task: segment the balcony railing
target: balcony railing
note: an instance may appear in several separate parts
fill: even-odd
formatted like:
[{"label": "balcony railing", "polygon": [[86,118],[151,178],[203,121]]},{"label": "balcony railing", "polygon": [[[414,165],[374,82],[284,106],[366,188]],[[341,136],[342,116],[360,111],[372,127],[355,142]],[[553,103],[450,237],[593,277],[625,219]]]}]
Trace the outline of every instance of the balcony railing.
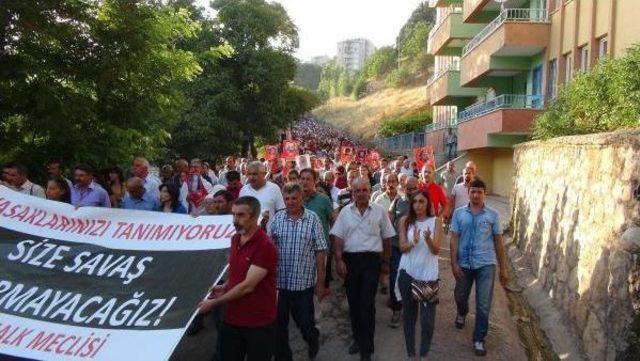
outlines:
[{"label": "balcony railing", "polygon": [[457,126],[457,117],[454,116],[449,119],[442,120],[435,123],[428,124],[425,128],[425,133],[430,133],[439,130],[449,128],[453,128]]},{"label": "balcony railing", "polygon": [[427,81],[427,85],[431,84],[444,75],[448,72],[451,71],[460,71],[460,63],[459,59],[454,59],[449,63],[445,66],[436,71]]},{"label": "balcony railing", "polygon": [[[429,7],[433,8],[437,7],[439,0],[429,0]],[[461,4],[463,0],[449,0],[449,3],[456,3]]]},{"label": "balcony railing", "polygon": [[482,30],[468,43],[463,47],[462,56],[463,57],[485,40],[490,35],[503,24],[506,22],[521,22],[542,23],[549,22],[548,14],[545,9],[531,9],[526,8],[522,9],[505,9],[490,23]]},{"label": "balcony railing", "polygon": [[447,7],[443,14],[439,17],[438,22],[436,22],[428,34],[429,38],[431,38],[439,28],[447,19],[451,14],[458,13],[462,13],[462,8],[459,6],[452,5],[452,6]]},{"label": "balcony railing", "polygon": [[542,106],[542,97],[538,95],[524,95],[505,94],[496,97],[490,100],[470,106],[458,114],[458,123],[468,121],[498,109],[540,109]]}]

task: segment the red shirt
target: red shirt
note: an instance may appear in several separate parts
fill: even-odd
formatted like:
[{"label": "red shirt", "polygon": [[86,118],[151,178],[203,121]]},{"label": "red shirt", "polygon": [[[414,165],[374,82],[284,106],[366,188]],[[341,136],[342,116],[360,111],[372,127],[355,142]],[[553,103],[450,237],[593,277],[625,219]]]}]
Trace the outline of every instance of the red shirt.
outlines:
[{"label": "red shirt", "polygon": [[231,188],[227,187],[227,190],[232,194],[233,198],[232,200],[234,201],[238,199],[239,198],[239,194],[242,187],[235,188]]},{"label": "red shirt", "polygon": [[441,215],[448,201],[446,196],[441,186],[435,183],[428,185],[421,183],[419,189],[422,191],[427,191],[428,193],[431,204],[432,204],[435,215]]},{"label": "red shirt", "polygon": [[277,313],[277,294],[276,285],[277,251],[273,243],[262,229],[258,229],[254,235],[242,246],[240,242],[240,235],[236,234],[232,237],[229,261],[229,275],[227,290],[231,289],[244,280],[251,265],[255,265],[268,271],[267,275],[258,283],[253,292],[227,304],[224,313],[224,319],[228,324],[238,327],[261,327],[269,325],[275,322]]}]

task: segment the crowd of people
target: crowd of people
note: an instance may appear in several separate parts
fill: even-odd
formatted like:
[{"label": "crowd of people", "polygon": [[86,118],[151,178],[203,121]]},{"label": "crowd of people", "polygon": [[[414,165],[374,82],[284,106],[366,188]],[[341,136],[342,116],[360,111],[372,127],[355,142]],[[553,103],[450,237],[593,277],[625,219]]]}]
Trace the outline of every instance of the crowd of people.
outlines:
[{"label": "crowd of people", "polygon": [[300,147],[303,152],[310,152],[319,156],[339,158],[336,154],[339,150],[341,145],[348,144],[355,146],[361,145],[359,140],[344,131],[320,122],[312,117],[302,117],[291,130],[292,137],[299,143]]},{"label": "crowd of people", "polygon": [[[228,276],[223,283],[212,286],[207,298],[198,305],[200,313],[188,330],[191,336],[204,327],[205,315],[211,312],[222,314],[216,356],[221,360],[292,360],[288,328],[291,316],[308,346],[308,356],[314,359],[320,348],[320,333],[316,325],[316,306],[327,296],[332,285],[343,282],[348,302],[352,341],[346,352],[360,355],[361,360],[370,360],[375,348],[375,298],[380,294],[387,298],[392,312],[388,327],[404,329],[407,359],[424,360],[430,351],[440,290],[438,256],[446,236],[450,235],[450,261],[456,282],[454,293],[457,315],[450,326],[464,329],[472,285],[476,290],[476,315],[471,351],[484,357],[495,274],[504,285],[508,280],[499,214],[485,205],[486,186],[477,175],[477,166],[470,161],[459,175],[451,162],[440,175],[430,163],[416,173],[407,158],[383,159],[372,164],[343,163],[331,156],[344,138],[330,128],[324,129],[315,121],[303,120],[291,132],[303,146],[303,150],[322,158],[322,167],[297,169],[294,162],[287,162],[282,169],[271,169],[266,161],[227,157],[219,170],[200,159],[177,159],[174,163],[160,166],[158,176],[150,174],[149,161],[141,156],[133,159],[128,180],[118,167],[96,173],[89,165],[77,164],[71,170],[69,179],[61,161],[52,161],[47,165],[48,181],[43,187],[31,181],[26,167],[18,163],[4,164],[2,170],[2,184],[18,192],[74,205],[189,214],[193,216],[232,215],[236,232],[231,241]],[[420,346],[415,345],[416,324],[420,321]]]}]

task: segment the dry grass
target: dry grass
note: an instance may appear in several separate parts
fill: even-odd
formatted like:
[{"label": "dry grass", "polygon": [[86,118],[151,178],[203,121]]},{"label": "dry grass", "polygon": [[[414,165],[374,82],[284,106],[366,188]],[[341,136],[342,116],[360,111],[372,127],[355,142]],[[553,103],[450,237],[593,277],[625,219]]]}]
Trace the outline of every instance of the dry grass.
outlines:
[{"label": "dry grass", "polygon": [[404,89],[385,89],[374,93],[358,101],[348,98],[333,98],[313,111],[314,116],[321,120],[350,132],[365,139],[369,140],[374,138],[379,127],[385,120],[400,116],[409,115],[429,109],[426,86]]}]

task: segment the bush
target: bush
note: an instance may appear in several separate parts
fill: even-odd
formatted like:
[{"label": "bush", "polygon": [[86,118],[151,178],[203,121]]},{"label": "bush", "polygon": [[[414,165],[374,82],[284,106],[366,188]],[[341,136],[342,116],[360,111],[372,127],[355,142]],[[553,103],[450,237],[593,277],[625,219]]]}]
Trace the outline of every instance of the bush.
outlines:
[{"label": "bush", "polygon": [[394,70],[387,76],[386,81],[387,86],[392,87],[400,87],[405,86],[409,84],[413,78],[413,76],[407,67],[403,66]]},{"label": "bush", "polygon": [[358,77],[354,85],[352,95],[355,100],[359,100],[360,99],[366,95],[367,86],[367,82],[365,78],[363,76],[359,76],[361,77]]},{"label": "bush", "polygon": [[396,51],[393,47],[387,46],[379,49],[368,59],[362,71],[363,76],[369,79],[381,79],[396,67],[397,63],[397,55]]},{"label": "bush", "polygon": [[378,131],[379,136],[386,137],[417,131],[423,131],[425,126],[432,123],[431,111],[423,111],[410,115],[393,118],[384,122],[381,126]]},{"label": "bush", "polygon": [[632,127],[640,125],[640,47],[636,46],[629,49],[625,57],[617,59],[607,59],[596,65],[592,71],[579,75],[560,92],[555,100],[548,104],[546,110],[535,121],[533,129],[534,138],[543,139],[561,136],[611,131],[621,128]]}]

